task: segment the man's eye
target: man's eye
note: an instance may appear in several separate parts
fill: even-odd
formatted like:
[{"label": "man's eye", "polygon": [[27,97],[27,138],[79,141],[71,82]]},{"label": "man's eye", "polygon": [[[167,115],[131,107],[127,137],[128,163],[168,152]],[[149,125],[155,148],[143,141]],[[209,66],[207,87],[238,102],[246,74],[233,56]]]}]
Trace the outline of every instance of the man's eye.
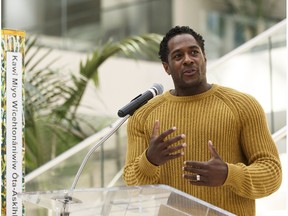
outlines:
[{"label": "man's eye", "polygon": [[175,54],[174,57],[174,59],[178,59],[181,58],[182,55],[180,54]]},{"label": "man's eye", "polygon": [[198,52],[200,51],[194,50],[190,53],[192,53],[192,55],[196,55],[200,53]]}]

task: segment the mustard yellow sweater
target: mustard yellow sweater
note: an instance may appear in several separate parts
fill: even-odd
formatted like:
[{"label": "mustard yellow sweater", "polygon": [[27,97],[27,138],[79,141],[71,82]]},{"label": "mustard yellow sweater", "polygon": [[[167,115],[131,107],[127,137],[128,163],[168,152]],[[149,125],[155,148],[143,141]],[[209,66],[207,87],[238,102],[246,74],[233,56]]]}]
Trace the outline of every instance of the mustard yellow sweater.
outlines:
[{"label": "mustard yellow sweater", "polygon": [[[126,161],[123,177],[127,185],[166,184],[240,216],[250,216],[255,215],[255,199],[269,195],[279,188],[282,178],[281,166],[277,149],[267,126],[265,113],[257,101],[251,96],[226,87],[213,84],[212,88],[208,91],[199,95],[183,97],[176,97],[167,92],[154,98],[135,112],[133,116],[128,120],[128,141]],[[183,162],[188,160],[207,161],[211,158],[208,148],[208,140],[212,141],[221,158],[228,164],[228,176],[223,186],[216,187],[194,186],[182,177],[182,170]],[[174,126],[178,129],[171,136],[182,134],[186,135],[185,141],[188,146],[184,148],[185,156],[172,160],[161,166],[155,166],[147,160],[145,152],[148,147],[153,126],[156,120],[160,120],[160,133]]]}]

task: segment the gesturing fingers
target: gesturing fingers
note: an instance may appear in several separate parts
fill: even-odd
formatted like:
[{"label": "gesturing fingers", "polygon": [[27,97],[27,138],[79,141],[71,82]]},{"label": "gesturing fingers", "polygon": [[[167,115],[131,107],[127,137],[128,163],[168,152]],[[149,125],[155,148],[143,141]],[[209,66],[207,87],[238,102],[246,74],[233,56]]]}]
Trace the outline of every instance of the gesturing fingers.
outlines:
[{"label": "gesturing fingers", "polygon": [[[171,134],[175,131],[176,131],[176,127],[173,127],[169,129],[160,134],[157,138],[156,141],[161,142],[162,141],[163,142],[167,136]],[[171,142],[174,140],[169,141]]]},{"label": "gesturing fingers", "polygon": [[208,172],[207,166],[208,166],[207,162],[188,161],[185,161],[182,169],[187,173],[183,174],[183,178],[184,178],[190,181],[190,183],[194,184],[197,183],[197,185],[205,185],[202,183],[206,182],[208,174],[207,172]]},{"label": "gesturing fingers", "polygon": [[176,127],[173,127],[165,131],[159,135],[160,128],[160,124],[157,120],[154,125],[150,141],[149,149],[148,147],[146,154],[148,160],[152,163],[156,165],[160,165],[164,163],[169,160],[177,158],[183,155],[184,153],[178,151],[180,150],[186,146],[186,144],[185,143],[174,146],[173,144],[185,138],[185,135],[183,134],[178,135],[168,139],[167,137],[171,134],[176,130]]},{"label": "gesturing fingers", "polygon": [[[148,160],[155,165],[161,165],[168,161],[169,160],[174,159],[180,157],[185,154],[184,153],[179,151],[185,147],[186,147],[186,143],[184,143],[174,146],[171,145],[185,137],[183,134],[182,134],[166,140],[164,141],[160,139],[159,140],[158,142],[155,141],[151,143],[150,144],[149,148],[147,150],[146,155]],[[159,138],[155,139],[158,140],[158,139]]]},{"label": "gesturing fingers", "polygon": [[192,173],[190,174],[183,174],[183,177],[188,180],[189,180],[190,183],[196,185],[200,186],[205,185],[207,185],[206,181],[207,182],[206,178],[207,180],[206,176],[196,173]]},{"label": "gesturing fingers", "polygon": [[183,134],[181,134],[177,136],[173,137],[169,139],[166,138],[175,131],[176,131],[176,127],[172,127],[168,129],[159,135],[160,125],[160,124],[159,120],[157,120],[154,125],[153,131],[151,137],[150,145],[156,144],[163,149],[164,149],[168,148],[171,144],[175,143],[180,140],[185,138],[185,135]]}]

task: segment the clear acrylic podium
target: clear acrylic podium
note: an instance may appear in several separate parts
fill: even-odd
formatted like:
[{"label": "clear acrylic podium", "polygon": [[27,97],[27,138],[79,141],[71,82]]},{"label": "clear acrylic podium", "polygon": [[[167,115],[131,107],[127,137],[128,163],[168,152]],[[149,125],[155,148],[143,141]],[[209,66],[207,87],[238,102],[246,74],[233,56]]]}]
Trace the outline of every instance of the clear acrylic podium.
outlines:
[{"label": "clear acrylic podium", "polygon": [[19,194],[17,195],[21,198],[25,208],[25,201],[36,205],[40,208],[46,208],[52,210],[53,215],[60,216],[133,216],[186,216],[235,216],[235,215],[194,197],[180,191],[174,188],[164,185],[145,185],[143,186],[135,186],[104,188],[93,188],[76,190],[68,197],[68,190],[64,190],[41,192],[28,192]]}]

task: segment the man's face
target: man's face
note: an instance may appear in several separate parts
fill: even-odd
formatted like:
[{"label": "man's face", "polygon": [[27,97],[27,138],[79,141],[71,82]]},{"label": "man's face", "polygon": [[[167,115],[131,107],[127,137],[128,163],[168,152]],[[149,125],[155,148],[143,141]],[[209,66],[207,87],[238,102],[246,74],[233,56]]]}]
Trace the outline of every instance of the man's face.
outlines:
[{"label": "man's face", "polygon": [[174,83],[176,91],[181,95],[183,90],[183,94],[185,95],[185,92],[193,90],[194,92],[200,90],[206,86],[207,82],[206,77],[206,59],[200,47],[195,39],[192,35],[188,34],[180,34],[170,39],[168,43],[169,54],[168,55],[168,63],[164,62],[163,65],[164,68],[167,73],[172,76]]}]

